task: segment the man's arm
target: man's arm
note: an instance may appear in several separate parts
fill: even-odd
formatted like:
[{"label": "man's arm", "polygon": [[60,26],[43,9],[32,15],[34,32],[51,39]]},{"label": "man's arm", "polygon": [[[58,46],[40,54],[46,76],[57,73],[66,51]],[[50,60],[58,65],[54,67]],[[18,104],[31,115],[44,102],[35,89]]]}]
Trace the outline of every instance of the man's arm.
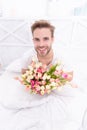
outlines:
[{"label": "man's arm", "polygon": [[69,72],[67,72],[68,76],[67,79],[70,81],[74,80],[73,79],[73,71]]}]

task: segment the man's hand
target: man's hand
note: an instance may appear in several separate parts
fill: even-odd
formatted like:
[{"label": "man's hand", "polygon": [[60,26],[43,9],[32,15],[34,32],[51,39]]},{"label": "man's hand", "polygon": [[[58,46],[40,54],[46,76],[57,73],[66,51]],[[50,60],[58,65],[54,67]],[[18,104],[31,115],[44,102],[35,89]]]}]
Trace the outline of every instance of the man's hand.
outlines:
[{"label": "man's hand", "polygon": [[77,88],[79,86],[71,80],[74,80],[73,79],[73,70],[72,72],[68,72],[69,76],[68,78],[70,82],[71,81],[71,83],[72,87]]},{"label": "man's hand", "polygon": [[73,71],[69,72],[68,71],[68,75],[67,79],[70,81],[72,81],[73,77]]},{"label": "man's hand", "polygon": [[22,75],[23,74],[28,70],[23,68],[21,71]]}]

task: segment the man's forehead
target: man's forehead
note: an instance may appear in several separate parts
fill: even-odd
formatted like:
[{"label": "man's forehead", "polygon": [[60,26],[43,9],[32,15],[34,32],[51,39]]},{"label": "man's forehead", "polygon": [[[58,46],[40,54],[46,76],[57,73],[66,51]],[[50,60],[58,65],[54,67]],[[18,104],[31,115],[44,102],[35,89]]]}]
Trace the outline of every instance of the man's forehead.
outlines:
[{"label": "man's forehead", "polygon": [[51,32],[49,28],[36,28],[33,33],[40,33],[38,32],[42,33],[45,32],[46,33]]}]

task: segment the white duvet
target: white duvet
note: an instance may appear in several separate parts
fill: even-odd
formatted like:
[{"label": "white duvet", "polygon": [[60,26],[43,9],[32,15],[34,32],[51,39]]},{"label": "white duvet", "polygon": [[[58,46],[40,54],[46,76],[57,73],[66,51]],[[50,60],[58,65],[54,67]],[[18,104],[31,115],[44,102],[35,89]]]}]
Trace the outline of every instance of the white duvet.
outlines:
[{"label": "white duvet", "polygon": [[34,95],[30,94],[25,89],[19,82],[13,78],[18,75],[19,77],[19,74],[6,71],[1,77],[0,75],[0,130],[86,130],[86,123],[84,124],[86,121],[86,117],[84,113],[86,113],[87,102],[86,95],[80,92],[81,91],[77,88],[72,88],[68,86],[66,86],[61,90],[63,91],[58,91],[56,90],[49,95],[42,96],[38,95]]}]

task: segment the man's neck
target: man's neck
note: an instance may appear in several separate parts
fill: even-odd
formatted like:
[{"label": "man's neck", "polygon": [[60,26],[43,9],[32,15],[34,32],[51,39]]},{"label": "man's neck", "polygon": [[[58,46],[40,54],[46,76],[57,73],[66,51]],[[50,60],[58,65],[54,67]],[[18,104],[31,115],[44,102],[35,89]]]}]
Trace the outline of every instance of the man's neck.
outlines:
[{"label": "man's neck", "polygon": [[53,50],[51,50],[48,55],[47,55],[44,57],[37,56],[39,61],[43,63],[41,64],[44,64],[48,65],[52,62],[53,58]]}]

